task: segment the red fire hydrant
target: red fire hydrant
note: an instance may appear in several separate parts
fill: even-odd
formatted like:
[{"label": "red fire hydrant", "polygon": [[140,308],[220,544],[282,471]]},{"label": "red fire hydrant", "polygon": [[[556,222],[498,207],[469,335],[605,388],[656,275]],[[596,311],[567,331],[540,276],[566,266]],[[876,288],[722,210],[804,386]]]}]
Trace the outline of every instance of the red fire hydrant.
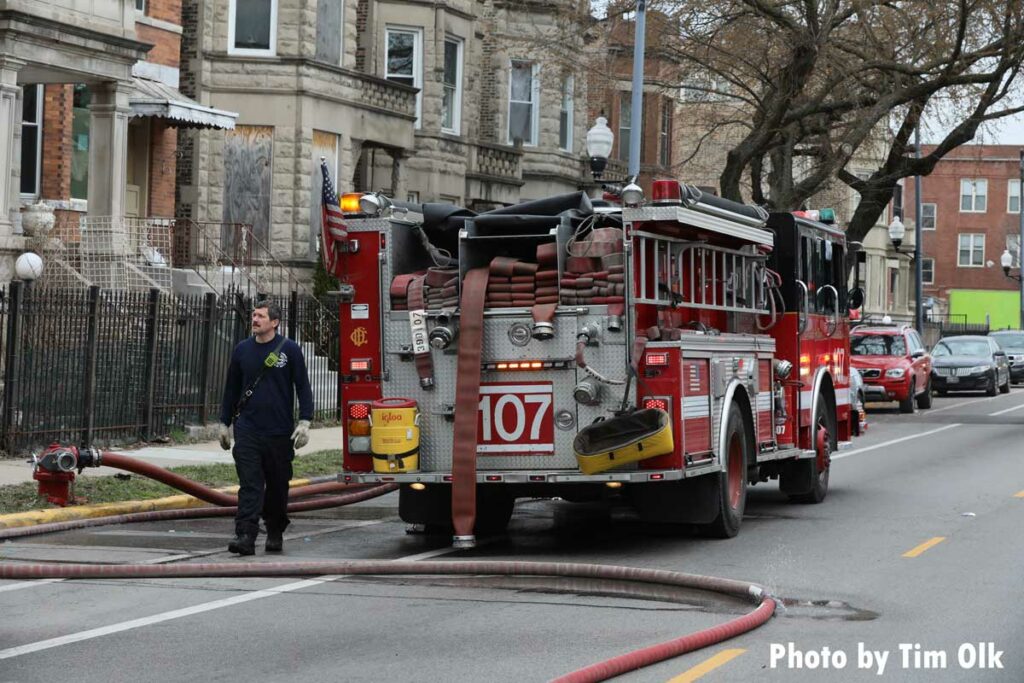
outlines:
[{"label": "red fire hydrant", "polygon": [[74,501],[71,492],[71,484],[76,478],[76,469],[80,472],[93,458],[97,452],[90,448],[80,450],[73,446],[65,446],[58,444],[53,444],[39,454],[34,454],[31,461],[33,465],[33,479],[38,482],[38,494],[45,497],[50,503],[64,507]]}]

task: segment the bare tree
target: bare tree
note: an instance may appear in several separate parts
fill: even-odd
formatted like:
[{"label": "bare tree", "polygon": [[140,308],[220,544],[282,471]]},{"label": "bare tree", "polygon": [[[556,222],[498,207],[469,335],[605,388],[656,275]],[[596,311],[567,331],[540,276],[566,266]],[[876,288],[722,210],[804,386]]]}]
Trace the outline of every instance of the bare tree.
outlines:
[{"label": "bare tree", "polygon": [[[684,72],[683,88],[715,98],[722,121],[743,131],[730,146],[718,181],[723,196],[739,200],[745,195],[776,209],[794,209],[837,177],[860,194],[861,200],[847,232],[851,239],[861,240],[885,209],[900,178],[917,174],[926,175],[946,153],[973,138],[982,124],[1023,110],[1011,97],[1024,57],[1024,0],[805,0],[662,0],[651,6],[675,19],[658,25],[672,31],[648,36],[648,40],[671,54]],[[953,121],[949,131],[930,153],[917,160],[908,155],[910,139],[924,112],[941,107]],[[881,143],[886,147],[879,164],[864,180],[848,169],[852,158]]]}]

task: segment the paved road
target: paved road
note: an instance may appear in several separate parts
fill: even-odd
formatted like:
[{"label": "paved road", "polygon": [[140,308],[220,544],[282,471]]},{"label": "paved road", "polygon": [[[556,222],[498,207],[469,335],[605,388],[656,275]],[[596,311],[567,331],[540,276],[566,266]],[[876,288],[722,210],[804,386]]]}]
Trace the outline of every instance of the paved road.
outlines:
[{"label": "paved road", "polygon": [[[391,497],[300,517],[286,538],[287,559],[369,558],[514,559],[602,562],[716,575],[759,582],[786,600],[786,611],[762,628],[732,641],[621,677],[625,681],[700,681],[1024,681],[1024,623],[1018,607],[1024,594],[1024,390],[1005,396],[939,398],[933,410],[906,417],[887,407],[873,413],[870,433],[836,459],[828,499],[820,506],[789,505],[772,484],[752,487],[742,533],[731,541],[706,540],[642,526],[622,511],[611,516],[565,504],[535,501],[520,503],[509,534],[469,552],[452,552],[436,540],[404,534]],[[708,595],[678,591],[662,602],[630,600],[613,586],[554,580],[416,577],[383,579],[349,577],[337,579],[176,580],[28,583],[0,582],[0,681],[19,681],[200,680],[320,681],[339,680],[541,681],[615,654],[726,621],[749,607]],[[230,525],[225,519],[101,528],[0,545],[2,559],[107,562],[187,559],[226,560],[222,542]],[[963,669],[958,658],[982,650],[1002,669]],[[889,652],[880,676],[877,658],[864,669],[858,649]],[[819,668],[826,647],[830,669]]]}]

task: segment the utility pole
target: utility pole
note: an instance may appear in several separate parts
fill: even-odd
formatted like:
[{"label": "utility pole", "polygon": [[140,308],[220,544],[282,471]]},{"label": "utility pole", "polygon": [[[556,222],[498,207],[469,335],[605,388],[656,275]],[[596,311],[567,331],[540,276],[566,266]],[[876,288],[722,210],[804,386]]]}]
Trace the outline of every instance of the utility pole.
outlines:
[{"label": "utility pole", "polygon": [[635,177],[639,175],[643,122],[643,95],[644,73],[645,29],[646,0],[638,0],[635,21],[635,34],[631,105],[630,140],[628,171],[629,176]]}]

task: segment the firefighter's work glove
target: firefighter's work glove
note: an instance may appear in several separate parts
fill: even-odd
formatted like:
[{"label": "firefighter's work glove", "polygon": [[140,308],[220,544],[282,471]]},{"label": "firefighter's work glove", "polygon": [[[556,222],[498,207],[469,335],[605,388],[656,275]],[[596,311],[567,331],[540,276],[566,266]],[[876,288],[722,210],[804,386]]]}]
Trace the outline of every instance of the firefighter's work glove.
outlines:
[{"label": "firefighter's work glove", "polygon": [[218,437],[221,448],[225,450],[230,450],[232,446],[232,430],[230,426],[222,424],[219,427],[219,432]]},{"label": "firefighter's work glove", "polygon": [[291,436],[293,443],[294,449],[297,450],[307,445],[309,438],[310,420],[300,420],[297,425]]}]

